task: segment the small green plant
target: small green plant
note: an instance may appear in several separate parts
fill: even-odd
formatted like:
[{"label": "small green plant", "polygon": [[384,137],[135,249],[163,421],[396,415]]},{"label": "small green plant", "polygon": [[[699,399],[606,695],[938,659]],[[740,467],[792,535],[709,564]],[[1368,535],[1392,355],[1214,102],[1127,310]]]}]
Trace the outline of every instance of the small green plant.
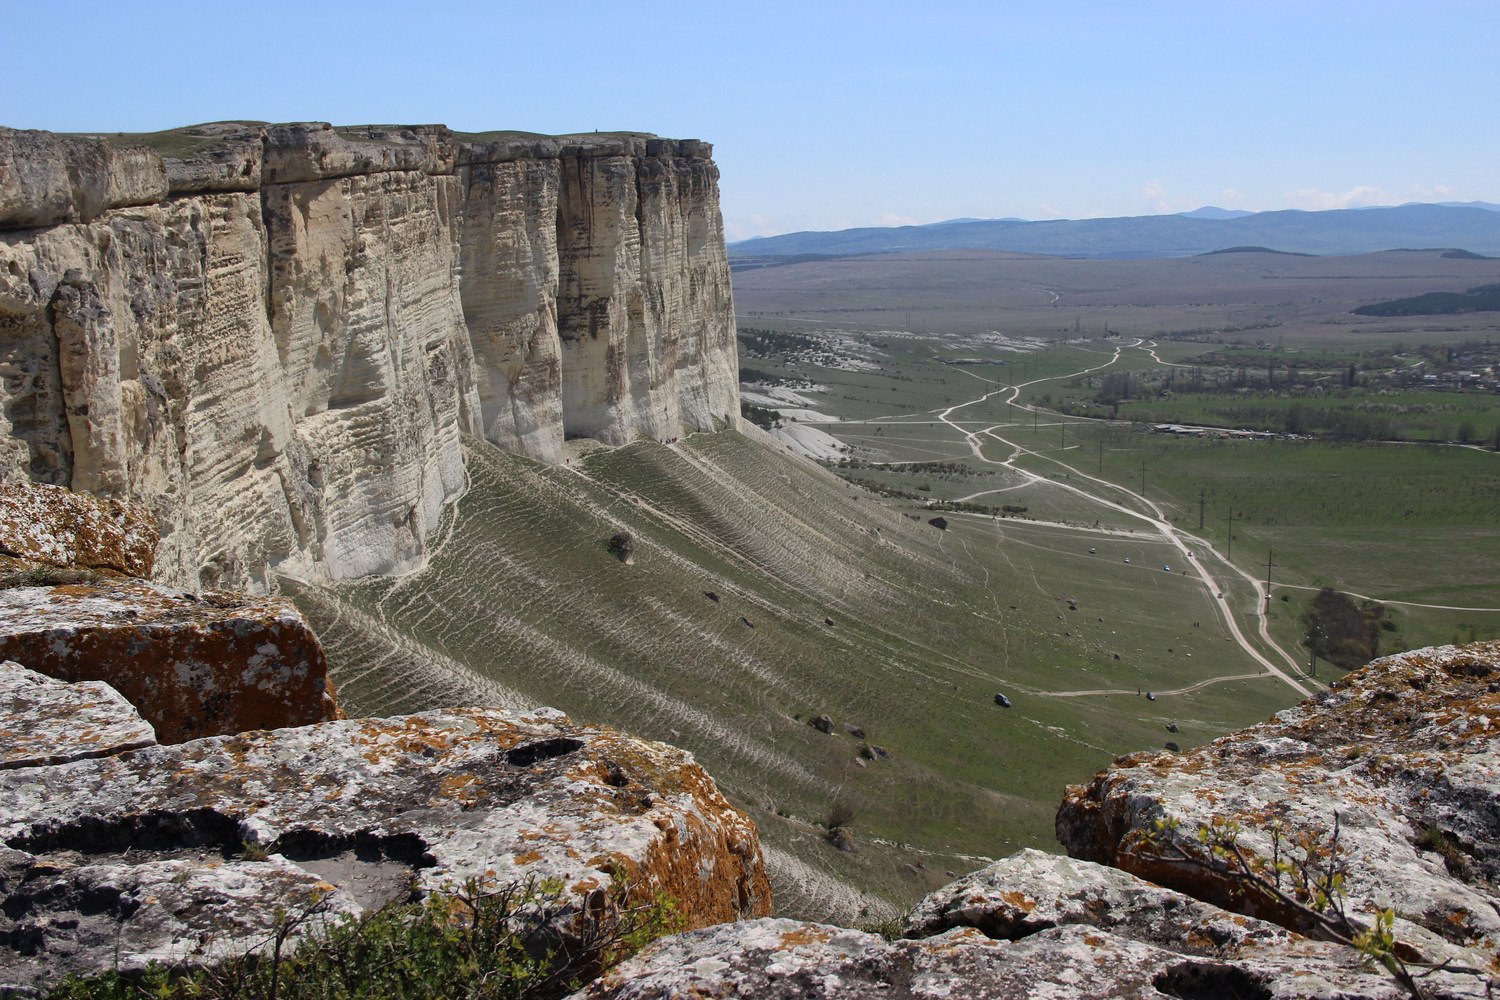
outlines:
[{"label": "small green plant", "polygon": [[271,845],[246,840],[242,841],[241,856],[245,861],[254,862],[263,862],[268,860],[273,850]]},{"label": "small green plant", "polygon": [[574,990],[656,938],[680,930],[684,922],[673,901],[660,893],[645,903],[633,902],[631,889],[621,876],[608,888],[580,902],[567,894],[560,880],[529,879],[498,885],[480,881],[320,928],[328,905],[322,900],[294,914],[278,909],[273,929],[261,946],[210,968],[152,964],[141,972],[66,978],[49,996],[49,1000],[351,1000],[358,998],[464,997],[473,1000],[553,1000]]},{"label": "small green plant", "polygon": [[[1260,856],[1239,843],[1242,829],[1238,823],[1223,816],[1214,816],[1209,823],[1199,825],[1196,838],[1208,856],[1185,849],[1174,835],[1180,824],[1175,817],[1157,818],[1146,840],[1161,851],[1162,858],[1207,868],[1231,879],[1240,893],[1253,893],[1274,902],[1294,919],[1295,929],[1307,935],[1345,945],[1359,952],[1365,965],[1383,967],[1414,1000],[1426,1000],[1413,967],[1422,965],[1401,959],[1399,951],[1412,952],[1402,946],[1394,934],[1394,909],[1376,908],[1368,925],[1346,911],[1344,887],[1347,864],[1339,852],[1340,821],[1337,811],[1325,846],[1321,834],[1304,832],[1289,836],[1281,819],[1274,818],[1265,826],[1272,845],[1270,858]],[[1479,970],[1445,964],[1428,967],[1428,974],[1440,968],[1450,972],[1483,975]]]}]

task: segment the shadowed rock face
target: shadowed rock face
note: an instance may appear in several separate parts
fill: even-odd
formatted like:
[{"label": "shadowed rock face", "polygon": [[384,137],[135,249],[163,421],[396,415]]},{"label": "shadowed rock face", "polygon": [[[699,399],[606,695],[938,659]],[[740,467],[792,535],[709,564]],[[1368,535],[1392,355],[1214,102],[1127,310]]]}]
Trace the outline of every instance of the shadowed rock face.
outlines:
[{"label": "shadowed rock face", "polygon": [[194,596],[137,580],[103,580],[52,587],[25,587],[0,590],[0,659],[12,659],[35,671],[66,681],[105,681],[117,690],[152,724],[161,742],[178,743],[204,736],[306,724],[333,719],[339,715],[321,644],[289,601],[212,592]]},{"label": "shadowed rock face", "polygon": [[464,488],[459,435],[477,434],[533,459],[561,462],[565,433],[620,443],[642,437],[661,439],[738,420],[738,391],[732,304],[711,146],[635,135],[458,135],[440,126],[334,129],[327,125],[219,123],[159,134],[107,140],[0,129],[0,354],[9,376],[0,387],[0,481],[39,481],[137,501],[152,509],[162,533],[155,577],[176,586],[264,589],[273,568],[308,577],[347,577],[420,565],[443,503]]},{"label": "shadowed rock face", "polygon": [[[1333,689],[1277,715],[1273,720],[1182,754],[1139,754],[1121,758],[1086,785],[1070,786],[1057,818],[1058,837],[1073,856],[1109,864],[1222,906],[1299,928],[1299,918],[1253,887],[1243,891],[1208,865],[1177,860],[1176,854],[1208,860],[1196,832],[1217,817],[1240,825],[1239,846],[1255,859],[1272,857],[1272,823],[1284,829],[1283,849],[1300,858],[1304,842],[1326,855],[1337,816],[1339,857],[1350,910],[1366,913],[1378,906],[1396,910],[1396,934],[1430,960],[1448,957],[1490,968],[1500,950],[1500,674],[1500,641],[1411,651],[1375,661],[1335,683]],[[1177,823],[1176,830],[1152,838],[1157,819]]]},{"label": "shadowed rock face", "polygon": [[[530,876],[560,879],[570,899],[604,898],[618,873],[641,900],[663,891],[676,900],[690,927],[766,914],[771,904],[754,826],[724,799],[688,753],[602,728],[572,725],[562,714],[546,709],[522,715],[470,709],[381,720],[355,720],[205,739],[58,766],[0,771],[0,881],[9,899],[0,923],[0,973],[35,986],[72,971],[110,969],[118,945],[122,968],[138,968],[150,959],[195,960],[262,945],[267,917],[279,906],[294,914],[323,899],[331,917],[382,904],[409,891],[459,888],[469,878],[500,885]],[[271,852],[267,863],[235,858],[247,841]]]}]

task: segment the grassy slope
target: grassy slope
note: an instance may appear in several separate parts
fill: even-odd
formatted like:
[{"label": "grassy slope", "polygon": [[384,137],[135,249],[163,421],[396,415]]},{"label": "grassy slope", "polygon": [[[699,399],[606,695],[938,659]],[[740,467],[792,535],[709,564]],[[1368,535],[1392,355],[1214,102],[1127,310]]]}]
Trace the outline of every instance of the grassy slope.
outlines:
[{"label": "grassy slope", "polygon": [[[325,640],[345,705],[358,714],[414,710],[460,699],[545,704],[689,748],[763,828],[783,912],[846,920],[903,906],[975,861],[1028,845],[1052,849],[1051,820],[1064,783],[1084,779],[1116,753],[1160,745],[1165,737],[1189,745],[1259,719],[1292,699],[1266,681],[1240,681],[1150,703],[1133,693],[1251,669],[1220,634],[1210,604],[1172,575],[1144,569],[1159,556],[1147,542],[1124,538],[1093,556],[1057,528],[954,515],[947,533],[910,518],[765,440],[727,432],[690,437],[675,448],[646,443],[595,452],[570,468],[537,465],[476,441],[469,444],[470,491],[455,505],[428,568],[409,576],[317,588],[287,585]],[[823,843],[819,827],[836,799],[852,807],[859,854],[839,853]],[[862,765],[845,722],[861,726],[892,757]],[[621,528],[637,540],[633,565],[620,564],[605,547]],[[1057,698],[1044,691],[1119,688],[1131,694]],[[841,727],[828,737],[805,723],[826,711]],[[994,705],[997,690],[1010,692],[1012,710]],[[1183,731],[1169,738],[1162,725],[1174,719]]]}]

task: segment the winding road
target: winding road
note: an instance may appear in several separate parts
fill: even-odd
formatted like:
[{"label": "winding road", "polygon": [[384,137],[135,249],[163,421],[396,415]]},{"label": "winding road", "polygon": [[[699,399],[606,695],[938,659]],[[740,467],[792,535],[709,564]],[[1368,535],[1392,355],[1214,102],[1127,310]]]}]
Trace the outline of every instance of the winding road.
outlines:
[{"label": "winding road", "polygon": [[[979,431],[967,430],[952,419],[953,413],[1000,395],[1007,404],[1015,404],[1021,389],[1041,382],[1080,377],[1115,365],[1126,347],[1142,347],[1155,358],[1154,345],[1145,348],[1139,338],[1133,344],[1116,346],[1110,361],[1059,376],[1050,376],[1007,386],[963,369],[958,370],[978,380],[998,387],[976,397],[935,412],[938,419],[966,439],[975,460],[1005,468],[1025,478],[1028,484],[1041,482],[1072,493],[1081,498],[1146,523],[1167,542],[1174,546],[1210,595],[1234,641],[1264,670],[1265,674],[1210,679],[1172,693],[1180,693],[1222,681],[1271,674],[1304,697],[1313,694],[1313,689],[1290,672],[1299,669],[1296,661],[1270,635],[1264,615],[1256,614],[1257,634],[1263,648],[1274,651],[1286,662],[1280,667],[1246,636],[1226,602],[1217,598],[1225,590],[1196,553],[1209,550],[1206,542],[1173,526],[1158,504],[1142,494],[1086,473],[1051,456],[1043,456],[998,433],[1007,424],[996,424]],[[1076,478],[1126,496],[1151,513],[1146,513],[1068,483],[1047,479],[1014,464],[1021,455],[1033,455],[1056,463]],[[985,454],[985,438],[1011,449],[1009,458],[995,459]],[[1260,591],[1258,580],[1227,561],[1224,565]],[[1127,692],[1101,691],[1053,692],[1053,697]]]}]

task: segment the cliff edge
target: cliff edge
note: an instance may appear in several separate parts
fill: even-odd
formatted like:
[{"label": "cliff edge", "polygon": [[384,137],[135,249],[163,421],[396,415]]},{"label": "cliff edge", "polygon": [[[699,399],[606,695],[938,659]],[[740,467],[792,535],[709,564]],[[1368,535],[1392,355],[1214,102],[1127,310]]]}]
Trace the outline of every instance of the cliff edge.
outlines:
[{"label": "cliff edge", "polygon": [[549,137],[518,133],[458,134],[442,126],[360,126],[230,122],[145,135],[89,137],[0,129],[0,481],[49,483],[147,505],[161,530],[154,579],[175,586],[270,590],[273,568],[314,580],[403,571],[420,564],[443,503],[464,489],[460,436],[471,433],[538,461],[561,462],[568,437],[589,437],[617,446],[642,437],[663,440],[738,420],[738,382],[731,294],[711,145],[630,133]]}]

